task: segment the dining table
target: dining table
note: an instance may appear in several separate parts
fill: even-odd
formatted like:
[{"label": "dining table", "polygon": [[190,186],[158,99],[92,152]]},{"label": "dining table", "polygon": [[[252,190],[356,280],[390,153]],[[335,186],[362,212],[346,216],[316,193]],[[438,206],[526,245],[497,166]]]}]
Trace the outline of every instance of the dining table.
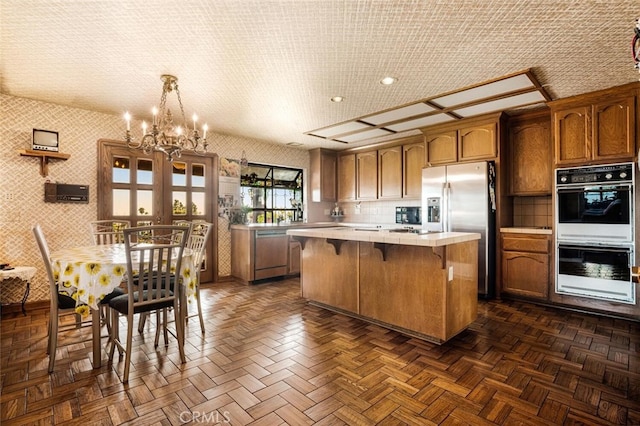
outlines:
[{"label": "dining table", "polygon": [[[55,279],[58,284],[58,292],[71,297],[77,301],[75,311],[84,318],[92,315],[93,364],[94,368],[100,368],[101,361],[100,301],[118,287],[126,287],[127,273],[127,254],[124,244],[109,244],[105,245],[94,245],[65,248],[53,251],[50,255]],[[181,303],[185,303],[195,296],[197,283],[193,255],[191,249],[185,248],[183,252],[181,267],[178,275],[183,289]],[[171,262],[177,262],[176,255]],[[134,271],[134,273],[141,273],[146,271]],[[138,262],[133,257],[134,264]]]}]

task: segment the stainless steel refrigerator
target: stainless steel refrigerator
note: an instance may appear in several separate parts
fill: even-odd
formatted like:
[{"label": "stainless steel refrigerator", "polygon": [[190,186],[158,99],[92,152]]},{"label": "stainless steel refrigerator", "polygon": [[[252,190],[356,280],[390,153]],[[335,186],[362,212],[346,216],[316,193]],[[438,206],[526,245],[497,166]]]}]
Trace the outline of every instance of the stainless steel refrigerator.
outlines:
[{"label": "stainless steel refrigerator", "polygon": [[422,224],[423,232],[440,232],[444,231],[480,233],[478,256],[478,297],[491,298],[495,296],[495,166],[494,162],[476,162],[424,168],[422,176]]}]

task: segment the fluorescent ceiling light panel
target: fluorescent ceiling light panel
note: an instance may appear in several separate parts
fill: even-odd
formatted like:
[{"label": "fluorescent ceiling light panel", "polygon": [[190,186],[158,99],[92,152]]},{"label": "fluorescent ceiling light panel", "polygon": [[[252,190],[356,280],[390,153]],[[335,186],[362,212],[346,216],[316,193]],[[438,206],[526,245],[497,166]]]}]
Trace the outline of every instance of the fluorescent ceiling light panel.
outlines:
[{"label": "fluorescent ceiling light panel", "polygon": [[434,108],[424,103],[415,104],[378,114],[361,118],[361,121],[377,125],[407,118],[417,115],[427,113],[435,110]]},{"label": "fluorescent ceiling light panel", "polygon": [[451,111],[463,117],[467,117],[506,109],[521,106],[533,104],[539,102],[545,102],[546,100],[539,91],[535,91],[505,98],[460,109]]},{"label": "fluorescent ceiling light panel", "polygon": [[341,124],[316,130],[317,131],[310,132],[310,134],[321,137],[330,138],[333,136],[351,132],[360,130],[365,129],[372,126],[366,124],[355,121],[345,123]]},{"label": "fluorescent ceiling light panel", "polygon": [[438,115],[433,115],[392,125],[386,126],[384,127],[397,132],[415,129],[449,121],[455,120],[455,118],[447,114],[436,114]]},{"label": "fluorescent ceiling light panel", "polygon": [[438,98],[432,99],[433,102],[445,108],[470,102],[475,100],[482,99],[489,97],[494,97],[501,94],[529,88],[535,88],[534,84],[529,78],[527,74],[522,74],[516,76],[494,82],[473,88],[454,93]]},{"label": "fluorescent ceiling light panel", "polygon": [[385,136],[392,134],[392,132],[382,129],[374,129],[365,131],[351,135],[346,136],[335,139],[342,142],[352,142],[359,141],[365,139],[378,137]]}]

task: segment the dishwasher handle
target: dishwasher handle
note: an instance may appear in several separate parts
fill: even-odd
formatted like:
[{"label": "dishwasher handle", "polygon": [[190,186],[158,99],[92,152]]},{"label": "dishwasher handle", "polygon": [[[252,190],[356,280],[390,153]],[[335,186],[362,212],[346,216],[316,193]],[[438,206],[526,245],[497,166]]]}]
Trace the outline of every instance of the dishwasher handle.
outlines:
[{"label": "dishwasher handle", "polygon": [[269,238],[286,236],[286,230],[282,229],[283,230],[266,230],[256,231],[255,233],[255,237],[258,238]]}]

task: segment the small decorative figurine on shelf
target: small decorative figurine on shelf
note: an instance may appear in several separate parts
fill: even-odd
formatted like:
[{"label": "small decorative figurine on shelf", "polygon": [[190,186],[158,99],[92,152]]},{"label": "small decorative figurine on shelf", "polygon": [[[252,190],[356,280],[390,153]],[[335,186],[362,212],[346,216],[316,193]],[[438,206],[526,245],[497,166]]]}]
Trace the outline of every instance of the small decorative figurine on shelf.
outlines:
[{"label": "small decorative figurine on shelf", "polygon": [[302,202],[294,198],[290,198],[290,202],[292,206],[295,210],[293,218],[294,223],[295,222],[299,222],[303,220],[303,213]]}]

